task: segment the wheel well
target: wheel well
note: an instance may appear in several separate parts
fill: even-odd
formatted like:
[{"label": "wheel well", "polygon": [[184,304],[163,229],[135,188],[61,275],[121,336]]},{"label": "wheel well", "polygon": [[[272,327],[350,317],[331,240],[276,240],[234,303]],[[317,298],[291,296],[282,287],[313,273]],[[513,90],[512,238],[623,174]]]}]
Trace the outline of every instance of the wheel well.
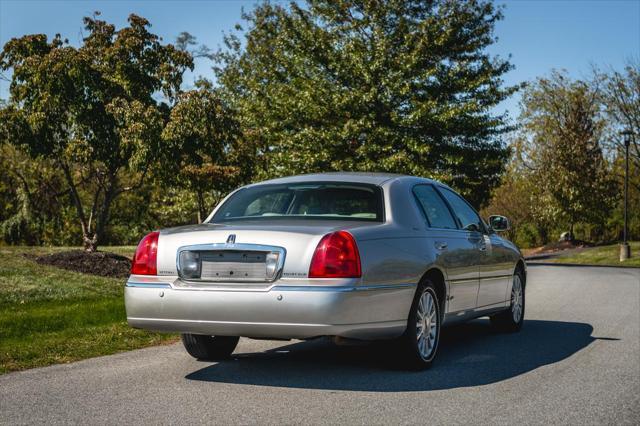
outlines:
[{"label": "wheel well", "polygon": [[446,295],[447,294],[445,281],[444,276],[440,270],[434,268],[426,272],[421,280],[422,283],[425,279],[429,279],[433,284],[435,288],[436,294],[442,311],[444,312],[445,309]]},{"label": "wheel well", "polygon": [[523,285],[526,285],[526,281],[527,277],[526,276],[526,272],[525,265],[522,259],[519,259],[516,265],[515,270],[516,271],[520,271],[522,275],[521,274],[522,277]]}]

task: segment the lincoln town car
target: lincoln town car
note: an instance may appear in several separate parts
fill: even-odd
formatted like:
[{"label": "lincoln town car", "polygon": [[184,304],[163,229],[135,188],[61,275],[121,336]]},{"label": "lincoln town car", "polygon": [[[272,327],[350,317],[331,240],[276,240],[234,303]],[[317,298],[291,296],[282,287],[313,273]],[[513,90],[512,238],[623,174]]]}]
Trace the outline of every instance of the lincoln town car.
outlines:
[{"label": "lincoln town car", "polygon": [[464,198],[447,185],[426,178],[380,173],[321,173],[281,178],[240,187],[224,198],[203,223],[151,232],[140,241],[134,256],[131,274],[126,283],[125,296],[128,323],[135,328],[180,333],[187,353],[199,359],[219,360],[232,355],[240,337],[267,339],[312,339],[326,335],[337,341],[388,340],[402,366],[418,369],[428,368],[436,358],[442,325],[488,316],[493,325],[504,331],[517,331],[522,327],[525,310],[526,266],[518,248],[500,234],[509,228],[508,218],[493,215],[485,222]]}]

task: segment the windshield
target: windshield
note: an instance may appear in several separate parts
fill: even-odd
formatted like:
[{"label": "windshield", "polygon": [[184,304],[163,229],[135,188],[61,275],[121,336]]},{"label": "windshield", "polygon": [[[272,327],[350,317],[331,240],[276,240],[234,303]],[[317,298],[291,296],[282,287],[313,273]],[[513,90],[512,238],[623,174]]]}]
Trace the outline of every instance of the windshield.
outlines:
[{"label": "windshield", "polygon": [[306,182],[298,184],[264,184],[241,189],[229,198],[218,210],[210,222],[217,223],[237,220],[274,219],[281,218],[294,219],[330,219],[368,221],[383,221],[382,194],[380,188],[374,185],[351,183],[338,183]]}]

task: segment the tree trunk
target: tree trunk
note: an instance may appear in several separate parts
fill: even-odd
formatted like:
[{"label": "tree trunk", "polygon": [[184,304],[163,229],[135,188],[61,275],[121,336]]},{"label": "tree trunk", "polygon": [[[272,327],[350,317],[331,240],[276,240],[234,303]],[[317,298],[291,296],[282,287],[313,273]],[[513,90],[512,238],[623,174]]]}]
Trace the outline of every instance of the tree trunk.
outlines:
[{"label": "tree trunk", "polygon": [[64,173],[65,179],[69,188],[69,193],[74,204],[81,227],[84,250],[90,252],[96,251],[97,247],[97,236],[94,234],[90,237],[90,225],[87,221],[82,203],[72,176],[70,168],[63,160],[59,162]]},{"label": "tree trunk", "polygon": [[103,241],[105,231],[109,221],[111,204],[118,194],[118,181],[117,172],[112,172],[108,181],[108,186],[105,190],[103,201],[101,207],[100,205],[99,214],[96,223],[96,231],[94,235],[95,240],[94,247],[94,251],[97,250],[98,244]]},{"label": "tree trunk", "polygon": [[87,252],[93,252],[97,251],[98,245],[97,246],[98,240],[97,234],[94,233],[92,237],[89,237],[87,234],[83,235],[83,242],[84,250]]},{"label": "tree trunk", "polygon": [[197,203],[198,207],[197,218],[198,223],[202,223],[204,219],[206,217],[204,197],[202,192],[201,191],[197,191]]},{"label": "tree trunk", "polygon": [[574,224],[572,221],[570,224],[570,229],[569,234],[570,232],[569,238],[572,243],[575,239],[574,232]]}]

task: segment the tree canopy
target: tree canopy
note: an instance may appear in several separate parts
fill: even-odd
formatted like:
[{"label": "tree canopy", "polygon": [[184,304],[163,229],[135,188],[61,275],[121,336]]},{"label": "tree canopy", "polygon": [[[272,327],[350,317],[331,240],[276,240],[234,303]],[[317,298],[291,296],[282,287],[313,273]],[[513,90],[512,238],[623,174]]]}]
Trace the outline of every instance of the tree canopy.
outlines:
[{"label": "tree canopy", "polygon": [[[524,92],[521,114],[511,128],[506,116],[496,113],[496,105],[520,87],[505,87],[501,78],[511,67],[510,62],[487,53],[494,40],[493,29],[502,12],[487,0],[388,0],[310,0],[301,5],[261,3],[245,16],[246,26],[226,38],[226,48],[214,52],[186,31],[178,33],[174,45],[162,42],[142,16],[130,15],[128,24],[119,29],[95,15],[85,19],[85,38],[75,47],[59,36],[35,34],[9,40],[0,51],[0,71],[10,70],[10,99],[0,102],[0,236],[5,243],[75,245],[81,242],[91,251],[99,244],[133,244],[149,229],[199,222],[228,191],[247,182],[280,175],[337,170],[399,172],[436,178],[452,185],[486,213],[508,214],[515,225],[509,236],[525,246],[540,245],[576,224],[576,234],[590,240],[611,240],[621,233],[623,207],[619,201],[624,173],[624,152],[620,130],[632,129],[629,202],[631,235],[639,235],[639,212],[640,75],[637,62],[630,62],[622,71],[596,72],[591,80],[577,81],[557,72],[533,81]],[[185,72],[193,67],[193,59],[214,60],[214,84],[202,78],[193,85],[183,83]]]},{"label": "tree canopy", "polygon": [[597,78],[600,85],[600,93],[609,127],[608,143],[621,154],[624,152],[624,143],[621,131],[631,131],[629,155],[630,159],[630,184],[634,186],[636,191],[640,191],[640,133],[640,62],[631,60],[626,66],[623,72],[612,70],[608,73],[597,72]]},{"label": "tree canopy", "polygon": [[605,123],[597,88],[583,81],[572,81],[565,73],[553,72],[549,78],[540,78],[524,91],[522,103],[522,112],[519,119],[521,127],[515,141],[522,155],[521,159],[529,170],[528,177],[534,185],[538,205],[543,208],[534,209],[539,216],[546,216],[547,220],[567,222],[572,233],[575,224],[581,222],[603,225],[616,197],[615,183],[603,153],[602,145],[605,137]]},{"label": "tree canopy", "polygon": [[199,221],[204,220],[210,211],[211,206],[221,199],[223,195],[247,180],[252,175],[254,154],[251,149],[251,145],[242,140],[239,125],[235,119],[235,115],[213,89],[209,82],[199,81],[194,90],[185,91],[179,95],[177,103],[173,107],[167,124],[162,135],[166,145],[161,154],[162,158],[161,174],[165,183],[192,191],[196,197]]},{"label": "tree canopy", "polygon": [[[39,34],[13,39],[5,45],[0,56],[0,69],[13,71],[8,105],[2,109],[0,119],[0,141],[24,146],[32,156],[52,159],[62,171],[70,197],[76,210],[86,248],[94,251],[108,224],[111,206],[116,197],[140,184],[161,147],[161,133],[169,113],[168,103],[175,99],[180,87],[184,70],[192,67],[192,55],[169,44],[162,44],[159,37],[148,31],[149,22],[141,16],[129,15],[129,26],[116,30],[114,26],[95,17],[84,19],[87,35],[77,49],[58,36],[49,41],[45,35]],[[124,186],[121,175],[125,170],[138,175],[138,184]],[[160,96],[167,102],[157,101]]]},{"label": "tree canopy", "polygon": [[248,25],[243,39],[235,34],[227,38],[227,49],[218,53],[216,72],[224,94],[238,112],[247,137],[257,142],[263,155],[262,176],[274,176],[296,173],[338,170],[387,171],[434,177],[453,185],[477,205],[486,199],[504,167],[508,152],[500,137],[509,129],[504,116],[494,112],[493,107],[513,93],[518,87],[504,87],[501,76],[513,67],[507,60],[491,56],[486,50],[494,41],[494,25],[503,16],[491,2],[442,0],[429,1],[311,0],[305,8],[293,3],[287,7],[263,2],[244,17]]}]

